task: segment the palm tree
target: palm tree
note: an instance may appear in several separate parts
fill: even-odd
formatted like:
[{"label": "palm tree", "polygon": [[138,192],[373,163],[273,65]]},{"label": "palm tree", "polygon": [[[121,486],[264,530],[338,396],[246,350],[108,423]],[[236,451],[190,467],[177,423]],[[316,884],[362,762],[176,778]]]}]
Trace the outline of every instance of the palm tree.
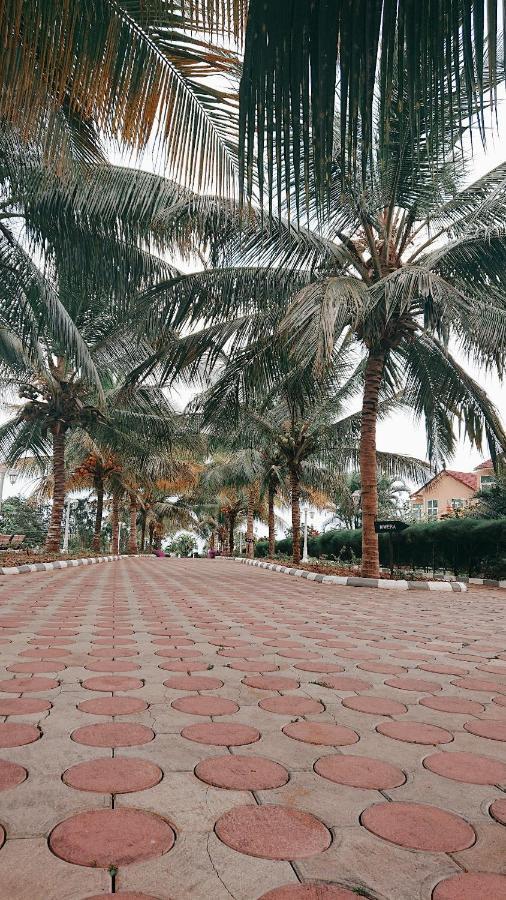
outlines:
[{"label": "palm tree", "polygon": [[[366,188],[359,174],[341,167],[338,143],[333,161],[330,203],[325,219],[318,218],[317,185],[307,182],[313,212],[308,228],[296,230],[287,219],[274,220],[268,227],[253,210],[239,235],[232,222],[213,246],[213,255],[223,260],[227,268],[197,273],[175,283],[162,281],[149,295],[153,319],[160,328],[158,359],[165,378],[180,365],[196,372],[203,359],[210,370],[220,362],[224,348],[237,360],[237,370],[251,357],[261,359],[273,378],[277,369],[267,350],[273,334],[280,330],[296,363],[323,374],[341,341],[351,342],[364,359],[360,453],[363,529],[362,574],[377,578],[379,570],[378,543],[373,524],[377,515],[377,473],[376,428],[381,387],[403,388],[403,401],[425,420],[429,461],[438,465],[454,451],[455,423],[479,449],[484,433],[493,459],[506,444],[506,436],[495,409],[484,392],[451,353],[451,342],[481,365],[500,368],[506,344],[506,164],[501,164],[475,183],[466,184],[466,168],[454,150],[462,135],[451,127],[451,116],[433,120],[431,106],[417,109],[417,125],[413,124],[407,94],[400,106],[397,87],[392,95],[388,136],[375,131]],[[200,315],[205,327],[198,333],[174,339],[174,322],[181,328],[184,318],[194,326]],[[418,144],[418,123],[423,122],[426,137],[423,146]],[[455,94],[446,98],[447,108],[459,100]],[[294,300],[284,314],[290,295]]]}]

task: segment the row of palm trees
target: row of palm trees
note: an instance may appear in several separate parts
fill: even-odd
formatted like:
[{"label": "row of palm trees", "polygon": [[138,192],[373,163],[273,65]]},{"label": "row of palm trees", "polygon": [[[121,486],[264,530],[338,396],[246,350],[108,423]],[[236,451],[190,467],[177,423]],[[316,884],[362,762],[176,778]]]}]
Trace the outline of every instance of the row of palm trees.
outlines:
[{"label": "row of palm trees", "polygon": [[[429,466],[437,466],[453,452],[457,430],[479,448],[485,438],[493,459],[506,448],[506,437],[497,412],[460,358],[501,371],[506,343],[506,163],[470,185],[463,150],[473,120],[482,126],[487,93],[493,104],[502,64],[496,41],[495,3],[487,2],[488,24],[481,3],[440,3],[437,30],[429,17],[408,7],[417,27],[404,30],[406,4],[380,2],[372,28],[358,28],[361,4],[297,4],[290,19],[276,2],[186,2],[66,4],[13,0],[0,11],[5,48],[0,65],[4,88],[0,98],[0,372],[3,388],[22,401],[0,432],[0,452],[11,461],[27,455],[43,468],[52,460],[53,506],[47,549],[58,549],[69,443],[92,440],[113,470],[121,454],[121,468],[147,492],[162,479],[171,485],[189,460],[209,473],[218,453],[243,466],[248,534],[265,484],[270,522],[277,492],[288,484],[295,554],[299,552],[301,490],[327,491],[330,482],[360,467],[364,576],[378,575],[378,471],[413,476],[427,471],[421,462],[377,452],[377,418],[402,405],[425,424]],[[156,133],[175,180],[107,163],[104,137],[119,139],[125,147],[143,149]],[[183,383],[200,392],[185,416],[173,409],[167,394]],[[245,35],[244,70],[230,46],[230,34]],[[351,33],[362,36],[351,55],[342,52]],[[249,195],[249,206],[233,198],[236,184]],[[132,523],[141,504],[130,489]],[[380,74],[377,93],[373,89],[376,59]],[[229,520],[240,501],[230,496]],[[308,85],[316,61],[322,73]],[[337,64],[341,75],[338,93],[334,90]],[[182,259],[185,272],[167,261]],[[283,66],[284,53],[298,64]]]}]

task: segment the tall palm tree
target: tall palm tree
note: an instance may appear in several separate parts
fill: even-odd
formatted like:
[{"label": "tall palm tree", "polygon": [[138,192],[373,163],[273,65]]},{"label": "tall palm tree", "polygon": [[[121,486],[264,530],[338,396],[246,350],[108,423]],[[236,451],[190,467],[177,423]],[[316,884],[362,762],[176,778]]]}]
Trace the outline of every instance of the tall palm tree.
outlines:
[{"label": "tall palm tree", "polygon": [[[214,246],[214,255],[224,261],[226,268],[197,273],[175,283],[163,282],[150,293],[153,322],[160,326],[158,360],[166,377],[178,362],[194,371],[204,358],[209,369],[220,363],[223,350],[231,347],[239,366],[253,353],[273,375],[275,367],[266,350],[273,333],[281,332],[298,365],[311,363],[320,374],[335,357],[336,341],[351,342],[364,361],[360,456],[363,527],[362,567],[365,576],[378,577],[378,541],[373,527],[377,512],[377,474],[376,429],[380,391],[389,384],[402,389],[404,401],[425,420],[429,461],[436,465],[453,453],[456,424],[478,449],[485,433],[492,459],[506,444],[506,437],[495,407],[451,351],[452,342],[467,357],[484,366],[501,369],[506,343],[506,164],[501,164],[475,183],[467,184],[467,168],[453,151],[462,134],[452,128],[451,115],[435,120],[430,107],[417,109],[418,124],[424,122],[425,143],[420,146],[405,92],[403,105],[399,103],[400,89],[393,85],[388,136],[381,133],[379,109],[366,188],[357,172],[342,168],[338,140],[333,161],[330,203],[325,219],[318,218],[317,185],[307,182],[313,211],[308,228],[296,230],[285,217],[267,225],[253,210],[239,235],[232,222]],[[195,325],[199,315],[205,326],[200,333],[174,339],[173,324],[185,320]],[[456,93],[446,98],[447,109],[459,101]]]}]

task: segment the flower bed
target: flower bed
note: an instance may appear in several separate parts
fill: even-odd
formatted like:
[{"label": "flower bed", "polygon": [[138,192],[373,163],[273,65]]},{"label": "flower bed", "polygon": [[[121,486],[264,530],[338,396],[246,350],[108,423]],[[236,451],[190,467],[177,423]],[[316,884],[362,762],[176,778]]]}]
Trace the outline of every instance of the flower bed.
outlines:
[{"label": "flower bed", "polygon": [[4,551],[0,552],[0,567],[17,567],[28,564],[33,564],[51,562],[57,562],[75,559],[83,559],[94,558],[98,556],[109,556],[109,553],[98,552],[64,553],[39,553],[20,550],[21,551]]}]

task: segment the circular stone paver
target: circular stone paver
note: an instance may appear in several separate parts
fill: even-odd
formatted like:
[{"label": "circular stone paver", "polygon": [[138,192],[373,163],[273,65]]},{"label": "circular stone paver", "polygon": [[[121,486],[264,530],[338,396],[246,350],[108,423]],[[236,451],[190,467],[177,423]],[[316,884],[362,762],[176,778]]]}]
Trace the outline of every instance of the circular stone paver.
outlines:
[{"label": "circular stone paver", "polygon": [[385,680],[385,684],[391,687],[396,688],[401,690],[423,692],[431,693],[442,690],[442,685],[436,682],[432,682],[425,679],[420,679],[406,676],[406,677],[399,676],[401,677]]},{"label": "circular stone paver", "polygon": [[0,681],[0,691],[12,693],[20,693],[51,690],[58,687],[60,683],[57,680],[43,677],[35,677],[31,678],[17,678]]},{"label": "circular stone paver", "polygon": [[114,716],[119,715],[129,715],[143,711],[148,708],[148,703],[138,698],[117,696],[113,697],[105,697],[93,698],[83,701],[78,704],[78,709],[89,714]]},{"label": "circular stone paver", "polygon": [[170,704],[175,710],[194,715],[211,716],[230,715],[236,713],[240,708],[238,704],[228,699],[219,697],[209,696],[190,696],[176,699]]},{"label": "circular stone paver", "polygon": [[116,757],[114,758],[102,758],[80,763],[66,770],[63,774],[63,780],[66,784],[79,790],[101,793],[126,793],[145,790],[159,783],[163,775],[162,770],[156,765],[146,760],[131,758]]},{"label": "circular stone paver", "polygon": [[373,686],[371,684],[361,679],[350,676],[331,675],[321,679],[321,683],[325,686],[340,691],[355,691],[357,692],[367,690]]},{"label": "circular stone paver", "polygon": [[295,669],[302,671],[317,673],[326,673],[328,674],[344,672],[345,668],[341,665],[329,662],[322,661],[320,662],[302,662],[294,666]]},{"label": "circular stone paver", "polygon": [[440,696],[433,697],[431,696],[422,698],[419,701],[420,705],[439,711],[450,713],[476,715],[484,711],[485,707],[477,701],[463,699],[458,697]]},{"label": "circular stone paver", "polygon": [[506,825],[506,799],[498,799],[491,804],[490,811],[491,816],[498,822],[501,824]]},{"label": "circular stone paver", "polygon": [[256,742],[260,739],[260,733],[254,728],[246,725],[236,724],[215,723],[195,724],[189,725],[182,729],[181,735],[190,740],[200,743],[218,746],[239,746]]},{"label": "circular stone paver", "polygon": [[464,729],[471,734],[492,740],[504,742],[506,739],[506,722],[484,720],[478,721],[464,723]]},{"label": "circular stone paver", "polygon": [[0,791],[2,791],[16,786],[24,781],[27,777],[28,773],[26,769],[15,763],[5,760],[0,760]]},{"label": "circular stone paver", "polygon": [[49,837],[49,844],[53,853],[60,858],[73,864],[92,867],[106,868],[144,861],[164,854],[172,848],[175,838],[172,828],[162,819],[150,813],[133,809],[105,809],[84,812],[75,815],[56,826]]},{"label": "circular stone paver", "polygon": [[187,675],[185,676],[175,676],[163,682],[164,686],[178,690],[199,691],[215,690],[223,687],[223,681],[217,678],[202,676]]},{"label": "circular stone paver", "polygon": [[286,696],[279,696],[269,697],[259,701],[258,706],[264,710],[274,713],[288,715],[303,716],[307,714],[324,712],[325,708],[323,704],[318,701],[305,697],[284,695]]},{"label": "circular stone paver", "polygon": [[278,671],[280,667],[273,662],[257,660],[259,661],[247,660],[240,660],[240,661],[229,663],[229,668],[240,671],[258,673]]},{"label": "circular stone paver", "polygon": [[105,661],[95,661],[91,660],[84,667],[86,671],[99,672],[129,672],[138,670],[142,667],[139,664],[121,660]]},{"label": "circular stone paver", "polygon": [[379,837],[398,845],[409,849],[439,852],[453,852],[471,847],[475,840],[475,832],[465,820],[454,814],[433,806],[414,803],[393,801],[374,805],[365,810],[361,816],[361,823],[366,829]]},{"label": "circular stone paver", "polygon": [[272,890],[261,896],[260,900],[300,900],[333,900],[357,900],[357,894],[337,885],[317,883],[319,884],[291,884],[279,887]]},{"label": "circular stone paver", "polygon": [[154,737],[154,732],[146,726],[132,723],[122,723],[104,724],[100,723],[80,727],[72,732],[71,736],[72,740],[88,746],[103,747],[124,747],[140,745],[150,742]]},{"label": "circular stone paver", "polygon": [[343,746],[356,743],[359,739],[359,735],[351,729],[337,724],[308,722],[302,722],[290,723],[282,728],[283,733],[289,737],[302,742],[330,746]]},{"label": "circular stone paver", "polygon": [[440,727],[425,723],[407,722],[398,722],[392,721],[390,722],[380,723],[376,728],[377,732],[394,739],[405,742],[427,745],[432,745],[451,742],[454,736],[448,731]]},{"label": "circular stone paver", "polygon": [[266,758],[234,755],[210,758],[202,761],[195,767],[195,775],[201,780],[210,785],[221,788],[235,790],[267,790],[277,788],[287,783],[289,776],[285,768],[279,764]]},{"label": "circular stone paver", "polygon": [[506,875],[487,873],[462,873],[446,879],[438,883],[432,895],[432,900],[506,900]]},{"label": "circular stone paver", "polygon": [[489,757],[467,752],[440,752],[425,758],[423,762],[424,767],[434,773],[452,780],[472,784],[481,784],[485,785],[506,784],[506,763]]},{"label": "circular stone paver", "polygon": [[236,851],[259,858],[278,860],[292,860],[310,857],[324,851],[331,845],[331,835],[327,828],[316,818],[308,813],[275,805],[255,806],[251,805],[232,809],[222,815],[216,822],[215,831],[221,841]]},{"label": "circular stone paver", "polygon": [[335,783],[360,788],[378,790],[387,790],[401,786],[407,780],[403,771],[395,766],[378,759],[346,755],[342,754],[323,757],[316,761],[314,768],[317,774]]},{"label": "circular stone paver", "polygon": [[42,662],[38,661],[29,662],[14,663],[6,668],[6,671],[13,673],[30,673],[35,674],[54,673],[67,667],[61,663]]},{"label": "circular stone paver", "polygon": [[86,680],[81,684],[87,690],[108,692],[136,690],[143,688],[143,683],[140,679],[124,676],[97,676]]},{"label": "circular stone paver", "polygon": [[4,722],[0,724],[0,748],[5,748],[16,747],[32,743],[40,739],[42,735],[36,726],[29,724]]},{"label": "circular stone paver", "polygon": [[295,679],[287,677],[271,675],[260,675],[256,676],[247,676],[242,679],[242,683],[250,687],[265,690],[271,690],[280,691],[296,689],[300,688],[300,682]]},{"label": "circular stone paver", "polygon": [[[120,900],[159,900],[159,898],[144,893],[134,892],[127,891],[127,892],[119,891],[121,892],[115,892],[114,897]],[[104,900],[104,894],[100,894],[85,898],[85,900]]]},{"label": "circular stone paver", "polygon": [[342,701],[342,705],[347,708],[364,713],[375,715],[393,716],[407,712],[407,708],[403,703],[385,698],[372,697],[359,695],[345,698]]},{"label": "circular stone paver", "polygon": [[46,700],[34,698],[22,697],[24,698],[0,698],[0,716],[26,715],[44,712],[51,708],[51,703]]}]

